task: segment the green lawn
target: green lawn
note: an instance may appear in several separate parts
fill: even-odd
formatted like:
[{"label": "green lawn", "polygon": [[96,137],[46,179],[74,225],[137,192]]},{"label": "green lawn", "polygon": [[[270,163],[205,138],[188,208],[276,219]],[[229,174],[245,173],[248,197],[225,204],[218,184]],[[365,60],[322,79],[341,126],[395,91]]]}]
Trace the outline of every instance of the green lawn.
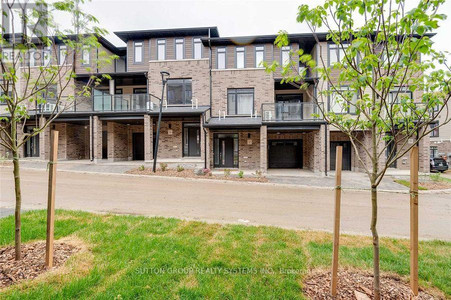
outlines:
[{"label": "green lawn", "polygon": [[[397,183],[407,187],[410,188],[410,182],[409,180],[399,179],[395,179],[397,180],[393,180]],[[426,190],[428,189],[420,185],[418,186],[418,190]]]},{"label": "green lawn", "polygon": [[[287,230],[270,227],[257,227],[237,225],[220,225],[161,218],[151,218],[132,216],[98,215],[81,212],[57,211],[55,229],[56,238],[71,237],[83,240],[91,250],[73,257],[66,263],[66,275],[56,273],[36,282],[21,284],[1,292],[0,298],[25,299],[61,299],[76,298],[113,299],[148,298],[167,299],[247,299],[302,298],[301,288],[302,278],[310,268],[330,268],[332,247],[331,235],[326,233]],[[438,241],[421,242],[419,260],[421,285],[438,287],[449,297],[451,293],[451,243]],[[341,242],[340,257],[342,265],[370,269],[372,257],[371,238],[351,236],[343,236]],[[385,271],[395,272],[403,276],[409,276],[408,240],[382,239],[381,268]],[[45,211],[33,211],[23,215],[23,242],[45,239]],[[13,245],[13,217],[0,219],[0,245]]]}]

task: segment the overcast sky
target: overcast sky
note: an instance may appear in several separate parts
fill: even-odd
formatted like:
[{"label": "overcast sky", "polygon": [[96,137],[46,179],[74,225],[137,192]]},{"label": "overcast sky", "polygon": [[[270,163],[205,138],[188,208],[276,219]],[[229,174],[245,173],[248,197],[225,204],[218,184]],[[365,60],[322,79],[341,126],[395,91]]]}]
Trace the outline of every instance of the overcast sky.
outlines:
[{"label": "overcast sky", "polygon": [[[275,34],[280,30],[286,30],[291,33],[308,32],[307,27],[296,22],[297,7],[301,4],[307,3],[311,6],[323,2],[316,0],[272,0],[205,0],[201,1],[181,0],[165,0],[161,1],[153,0],[94,0],[85,5],[87,10],[98,18],[102,27],[107,29],[110,33],[107,37],[110,41],[119,46],[123,45],[122,41],[113,34],[114,31],[202,26],[217,26],[221,36],[229,36],[267,34]],[[437,48],[443,51],[451,51],[451,1],[447,1],[443,8],[442,12],[450,16],[442,25],[434,38]],[[407,3],[416,2],[412,0],[408,0]]]}]

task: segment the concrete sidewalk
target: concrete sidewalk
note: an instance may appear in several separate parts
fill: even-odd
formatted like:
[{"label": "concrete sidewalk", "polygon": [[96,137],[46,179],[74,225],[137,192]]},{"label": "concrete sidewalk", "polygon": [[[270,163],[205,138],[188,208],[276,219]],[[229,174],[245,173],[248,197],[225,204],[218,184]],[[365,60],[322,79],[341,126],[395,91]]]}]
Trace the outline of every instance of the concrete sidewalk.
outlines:
[{"label": "concrete sidewalk", "polygon": [[[271,183],[324,188],[334,188],[335,184],[334,172],[329,172],[327,176],[306,170],[291,169],[274,169],[267,172],[266,176]],[[58,170],[94,173],[117,174],[123,174],[130,170],[135,169],[142,165],[147,168],[151,168],[153,164],[139,161],[110,162],[104,160],[97,163],[93,163],[87,160],[81,161],[58,161]],[[370,190],[370,185],[368,177],[365,173],[358,172],[344,171],[342,177],[342,189],[365,190]],[[408,179],[408,173],[404,172],[394,172],[396,176],[386,175],[379,187],[380,190],[387,191],[407,192],[408,188],[393,181],[395,177],[397,178]],[[47,162],[41,160],[25,159],[21,161],[21,167],[25,169],[34,169],[43,170],[47,169]],[[244,176],[256,176],[254,171],[244,171]],[[213,170],[213,174],[223,174],[225,170]],[[238,170],[232,170],[231,174],[236,177]]]}]

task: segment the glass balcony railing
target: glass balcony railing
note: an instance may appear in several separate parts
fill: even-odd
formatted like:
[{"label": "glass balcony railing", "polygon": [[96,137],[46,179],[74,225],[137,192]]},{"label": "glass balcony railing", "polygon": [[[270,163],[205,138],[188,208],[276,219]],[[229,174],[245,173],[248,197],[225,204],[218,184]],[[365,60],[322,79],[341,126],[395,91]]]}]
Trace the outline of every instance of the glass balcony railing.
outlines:
[{"label": "glass balcony railing", "polygon": [[279,102],[277,103],[266,103],[262,104],[262,118],[263,122],[279,122],[308,121],[312,121],[323,120],[315,115],[316,114],[320,115],[318,104],[309,102]]},{"label": "glass balcony railing", "polygon": [[155,100],[151,100],[148,94],[124,94],[112,95],[105,94],[101,95],[95,95],[92,97],[93,105],[93,111],[145,111],[154,110],[158,106],[158,102]]}]

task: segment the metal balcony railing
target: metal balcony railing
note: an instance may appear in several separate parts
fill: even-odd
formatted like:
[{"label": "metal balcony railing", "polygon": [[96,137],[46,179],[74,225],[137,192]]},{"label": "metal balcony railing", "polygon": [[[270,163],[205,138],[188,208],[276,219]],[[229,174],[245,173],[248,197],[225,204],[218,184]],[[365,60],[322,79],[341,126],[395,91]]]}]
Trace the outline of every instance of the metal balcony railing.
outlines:
[{"label": "metal balcony railing", "polygon": [[284,102],[279,102],[277,103],[266,103],[262,104],[262,122],[279,122],[302,121],[314,121],[321,120],[321,118],[315,116],[314,114],[321,114],[317,104],[309,102],[294,102],[290,103]]}]

